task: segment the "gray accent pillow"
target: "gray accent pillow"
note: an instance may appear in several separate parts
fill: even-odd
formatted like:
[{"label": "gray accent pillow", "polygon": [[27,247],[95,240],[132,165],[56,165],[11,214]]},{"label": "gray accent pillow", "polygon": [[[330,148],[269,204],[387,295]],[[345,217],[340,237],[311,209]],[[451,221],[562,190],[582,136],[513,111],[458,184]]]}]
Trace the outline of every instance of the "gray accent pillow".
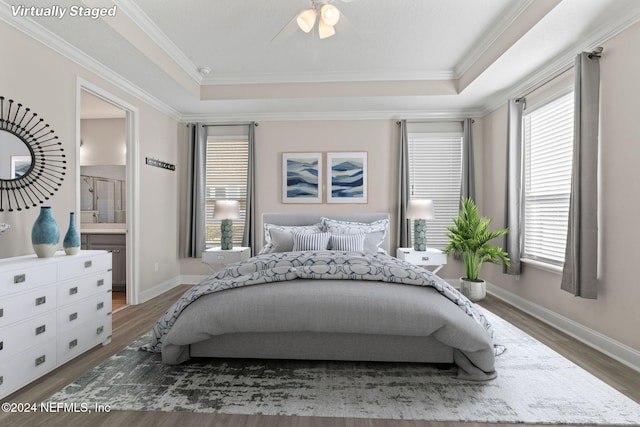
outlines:
[{"label": "gray accent pillow", "polygon": [[387,234],[390,222],[388,218],[369,223],[365,223],[335,220],[323,217],[320,221],[327,231],[333,234],[356,234],[365,233],[364,248],[365,252],[374,254],[380,252],[386,252],[380,246],[383,242]]},{"label": "gray accent pillow", "polygon": [[308,225],[302,226],[285,226],[265,223],[263,227],[265,233],[264,238],[266,243],[259,253],[262,254],[280,252],[289,252],[293,250],[293,233],[300,233],[305,234],[322,232],[321,224]]}]

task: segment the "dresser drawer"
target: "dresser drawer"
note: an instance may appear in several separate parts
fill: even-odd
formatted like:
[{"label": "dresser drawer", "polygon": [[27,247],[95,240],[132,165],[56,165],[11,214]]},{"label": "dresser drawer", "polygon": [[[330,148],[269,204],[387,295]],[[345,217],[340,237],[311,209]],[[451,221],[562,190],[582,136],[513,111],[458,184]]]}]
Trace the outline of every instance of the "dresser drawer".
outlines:
[{"label": "dresser drawer", "polygon": [[8,325],[56,309],[57,288],[54,286],[47,287],[6,298],[0,298],[0,328],[4,327]]},{"label": "dresser drawer", "polygon": [[111,270],[112,266],[112,255],[108,252],[100,251],[91,255],[82,256],[87,252],[82,252],[77,256],[69,257],[62,262],[59,266],[58,279],[61,281],[85,275],[93,274],[105,271]]},{"label": "dresser drawer", "polygon": [[75,357],[89,349],[101,343],[108,342],[112,334],[112,316],[110,314],[99,318],[94,319],[80,326],[59,335],[57,351],[58,363],[61,364]]},{"label": "dresser drawer", "polygon": [[415,265],[424,265],[428,266],[435,265],[443,265],[447,263],[447,259],[446,254],[441,251],[434,249],[430,249],[427,251],[415,251],[411,250],[403,251],[399,249],[397,254],[398,258],[411,263]]},{"label": "dresser drawer", "polygon": [[40,346],[47,341],[56,337],[56,313],[52,311],[40,316],[23,321],[0,329],[0,362],[4,363],[18,353],[28,348],[35,346]]},{"label": "dresser drawer", "polygon": [[53,338],[40,345],[31,348],[19,354],[0,364],[0,399],[35,379],[47,373],[56,367],[56,339]]},{"label": "dresser drawer", "polygon": [[58,306],[60,307],[80,301],[87,297],[111,290],[111,272],[104,271],[100,274],[95,274],[90,276],[86,276],[73,280],[69,280],[63,283],[60,283],[58,287]]},{"label": "dresser drawer", "polygon": [[54,263],[50,263],[45,260],[41,266],[34,262],[27,264],[22,268],[13,269],[4,271],[0,270],[0,296],[9,293],[25,291],[36,287],[46,286],[44,285],[55,283],[57,275],[57,267]]},{"label": "dresser drawer", "polygon": [[103,292],[95,297],[86,299],[63,307],[58,310],[58,314],[57,323],[59,332],[65,332],[86,323],[105,316],[111,312],[112,300],[112,293]]}]

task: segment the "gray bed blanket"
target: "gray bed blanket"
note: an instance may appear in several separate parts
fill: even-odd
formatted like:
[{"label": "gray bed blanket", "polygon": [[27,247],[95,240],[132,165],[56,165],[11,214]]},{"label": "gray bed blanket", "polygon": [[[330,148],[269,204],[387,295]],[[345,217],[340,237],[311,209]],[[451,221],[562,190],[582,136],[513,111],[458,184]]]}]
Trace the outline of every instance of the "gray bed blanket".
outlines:
[{"label": "gray bed blanket", "polygon": [[[459,368],[459,378],[485,380],[495,378],[494,361],[493,329],[485,317],[471,302],[445,281],[429,271],[384,254],[373,255],[354,252],[323,251],[319,252],[289,252],[260,255],[230,266],[211,276],[189,290],[160,318],[154,327],[152,342],[142,349],[163,353],[163,362],[176,364],[188,360],[188,345],[216,335],[239,332],[267,332],[309,330],[317,332],[372,333],[394,335],[431,335],[441,342],[454,348],[454,360]],[[310,287],[317,279],[347,282],[355,286],[333,287],[344,291],[345,295],[332,295],[341,307],[333,310],[349,311],[348,322],[341,322],[341,315],[328,315],[326,307],[314,313],[308,304],[289,303],[287,307],[301,307],[302,313],[289,313],[279,317],[283,320],[272,325],[260,316],[260,308],[233,314],[233,307],[226,313],[210,314],[210,307],[200,301],[204,296],[223,291],[251,286],[287,282],[289,292],[285,286],[279,290],[299,299],[304,297],[303,287],[313,293]],[[371,294],[372,289],[376,290],[380,310],[372,310],[371,301],[363,303],[364,292]],[[422,287],[420,295],[409,291],[412,287]],[[362,287],[362,294],[358,295],[357,282],[368,285]],[[372,283],[394,285],[371,288]],[[291,281],[300,282],[300,286],[290,287]],[[405,313],[416,312],[409,317]],[[232,293],[223,293],[227,297]]]}]

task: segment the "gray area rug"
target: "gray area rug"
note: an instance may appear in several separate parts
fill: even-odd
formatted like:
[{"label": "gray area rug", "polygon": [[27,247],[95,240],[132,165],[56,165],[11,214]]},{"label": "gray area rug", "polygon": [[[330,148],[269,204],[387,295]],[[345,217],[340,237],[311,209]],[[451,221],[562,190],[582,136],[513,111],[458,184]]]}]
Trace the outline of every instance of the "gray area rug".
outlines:
[{"label": "gray area rug", "polygon": [[177,366],[162,365],[159,355],[137,350],[147,339],[143,337],[87,374],[54,395],[48,400],[68,403],[107,404],[114,410],[153,411],[180,411],[235,414],[288,415],[452,421],[523,423],[640,425],[640,405],[620,393],[500,318],[487,312],[488,317],[495,327],[498,342],[508,348],[497,360],[498,379],[486,383],[465,382],[455,378],[455,370],[417,364],[243,360],[201,360]]}]

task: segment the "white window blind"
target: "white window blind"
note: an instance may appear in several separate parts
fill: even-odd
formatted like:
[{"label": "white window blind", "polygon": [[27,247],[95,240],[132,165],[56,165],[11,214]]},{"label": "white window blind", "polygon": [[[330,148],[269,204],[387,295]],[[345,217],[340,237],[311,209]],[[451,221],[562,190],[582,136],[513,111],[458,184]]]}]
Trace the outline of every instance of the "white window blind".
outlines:
[{"label": "white window blind", "polygon": [[524,198],[523,202],[524,214],[523,257],[560,266],[564,263],[571,184],[573,125],[573,91],[530,112],[525,112],[523,119],[524,157]]},{"label": "white window blind", "polygon": [[206,188],[206,241],[207,245],[221,244],[220,228],[221,220],[213,220],[214,206],[215,200],[238,200],[240,205],[240,219],[234,221],[233,229],[234,233],[233,238],[234,244],[241,244],[244,230],[244,222],[246,211],[248,156],[248,141],[244,139],[215,139],[209,138],[207,142]]},{"label": "white window blind", "polygon": [[[433,248],[444,249],[448,242],[447,227],[453,225],[453,218],[458,216],[459,212],[462,162],[462,136],[461,132],[432,132],[408,133],[410,186],[412,199],[432,199],[434,204],[434,219],[427,220],[427,246]],[[411,224],[411,231],[413,240],[413,224]]]}]

